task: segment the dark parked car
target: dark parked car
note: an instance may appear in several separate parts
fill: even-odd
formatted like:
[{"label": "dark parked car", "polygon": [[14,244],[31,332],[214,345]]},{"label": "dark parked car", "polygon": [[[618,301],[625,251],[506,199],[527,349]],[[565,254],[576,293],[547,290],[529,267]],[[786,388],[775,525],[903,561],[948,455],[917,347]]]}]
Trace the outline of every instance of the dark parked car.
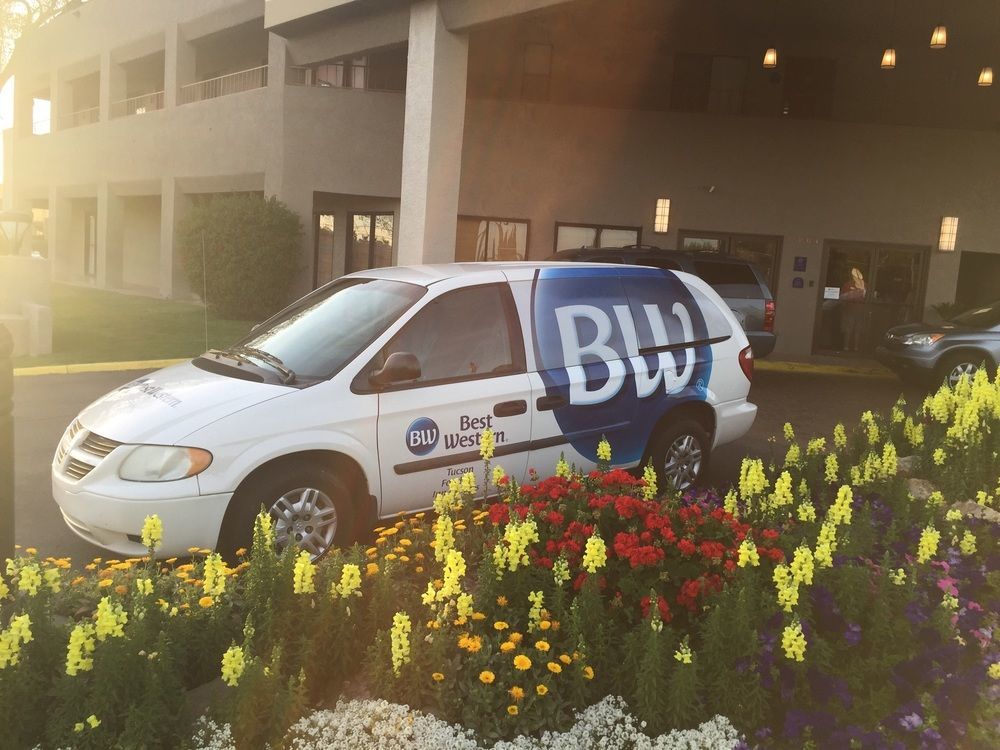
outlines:
[{"label": "dark parked car", "polygon": [[646,245],[615,248],[582,248],[562,250],[549,257],[550,261],[600,262],[649,266],[690,273],[704,280],[722,297],[743,327],[756,358],[764,357],[773,351],[776,340],[774,332],[775,302],[762,273],[753,265],[743,260],[707,253],[668,250]]},{"label": "dark parked car", "polygon": [[897,326],[887,331],[880,345],[876,347],[876,355],[879,360],[902,377],[930,384],[945,381],[954,386],[963,374],[973,375],[978,368],[986,366],[992,374],[1000,362],[1000,301],[963,312],[944,323],[934,324],[920,323]]}]

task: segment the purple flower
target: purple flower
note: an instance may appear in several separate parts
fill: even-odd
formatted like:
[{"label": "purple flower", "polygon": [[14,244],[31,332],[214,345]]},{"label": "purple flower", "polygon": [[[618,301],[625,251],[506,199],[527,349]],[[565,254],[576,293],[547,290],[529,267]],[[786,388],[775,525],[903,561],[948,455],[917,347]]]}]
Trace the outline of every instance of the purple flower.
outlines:
[{"label": "purple flower", "polygon": [[920,716],[916,713],[912,713],[905,716],[899,720],[901,726],[908,731],[912,731],[922,726],[923,722]]},{"label": "purple flower", "polygon": [[862,629],[860,625],[850,623],[844,635],[846,642],[851,646],[856,646],[861,640]]}]

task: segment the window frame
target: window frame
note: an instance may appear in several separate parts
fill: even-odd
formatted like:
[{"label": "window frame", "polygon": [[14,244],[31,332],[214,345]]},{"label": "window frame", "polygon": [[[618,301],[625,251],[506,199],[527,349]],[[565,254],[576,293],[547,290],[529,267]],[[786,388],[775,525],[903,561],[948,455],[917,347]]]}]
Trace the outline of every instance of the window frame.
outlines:
[{"label": "window frame", "polygon": [[[553,253],[560,252],[558,248],[559,228],[564,227],[575,228],[596,229],[597,233],[595,237],[596,241],[600,242],[600,233],[604,230],[635,231],[637,235],[635,245],[642,246],[642,226],[618,225],[590,223],[556,221],[555,224],[553,240]],[[604,247],[613,247],[598,245],[587,249],[604,249]],[[578,248],[565,248],[569,250]]]},{"label": "window frame", "polygon": [[[428,300],[386,341],[359,372],[352,386],[352,391],[359,394],[384,393],[412,390],[526,374],[527,370],[526,356],[521,324],[517,309],[509,283],[503,281],[464,286],[450,290]],[[431,381],[411,382],[381,386],[375,386],[369,380],[375,368],[375,364],[387,347],[391,345],[424,310],[437,301],[453,294],[474,290],[482,290],[492,287],[499,288],[510,345],[513,370],[499,373],[490,372],[440,378]]]},{"label": "window frame", "polygon": [[[784,236],[776,235],[742,232],[729,232],[714,230],[702,230],[679,228],[678,232],[677,247],[679,251],[692,253],[703,252],[695,250],[685,250],[684,245],[685,239],[708,239],[719,240],[722,244],[719,255],[721,257],[742,260],[731,254],[731,249],[734,239],[748,238],[752,239],[773,240],[776,244],[776,248],[770,276],[764,277],[773,298],[777,297],[778,282],[780,278]],[[755,264],[751,263],[763,276],[764,270]]]},{"label": "window frame", "polygon": [[[464,220],[484,222],[501,222],[522,224],[526,225],[525,245],[525,252],[524,261],[528,261],[530,256],[531,228],[531,220],[524,218],[503,217],[495,216],[486,216],[470,214],[459,214],[456,220],[456,224]],[[457,261],[457,244],[456,249],[455,258],[456,262],[481,262],[476,260],[470,261]],[[482,261],[485,262],[506,262],[504,261]]]}]

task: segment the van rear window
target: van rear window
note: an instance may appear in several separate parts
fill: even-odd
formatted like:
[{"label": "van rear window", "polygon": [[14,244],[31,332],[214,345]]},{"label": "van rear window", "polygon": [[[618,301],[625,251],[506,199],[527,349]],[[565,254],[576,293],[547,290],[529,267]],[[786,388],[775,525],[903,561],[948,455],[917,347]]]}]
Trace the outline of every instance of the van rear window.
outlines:
[{"label": "van rear window", "polygon": [[751,267],[741,263],[729,263],[700,260],[695,260],[694,267],[697,275],[712,287],[722,298],[763,299],[764,293]]}]

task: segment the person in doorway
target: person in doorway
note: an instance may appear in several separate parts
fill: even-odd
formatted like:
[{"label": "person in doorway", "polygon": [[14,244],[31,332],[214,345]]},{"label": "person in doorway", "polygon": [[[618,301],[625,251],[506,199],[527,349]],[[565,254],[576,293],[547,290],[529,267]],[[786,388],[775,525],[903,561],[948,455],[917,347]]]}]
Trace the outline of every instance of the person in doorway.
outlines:
[{"label": "person in doorway", "polygon": [[865,301],[867,293],[866,285],[862,272],[856,267],[852,267],[848,281],[841,287],[839,300],[841,304],[841,327],[843,347],[844,351],[853,352],[860,352],[865,328]]}]

